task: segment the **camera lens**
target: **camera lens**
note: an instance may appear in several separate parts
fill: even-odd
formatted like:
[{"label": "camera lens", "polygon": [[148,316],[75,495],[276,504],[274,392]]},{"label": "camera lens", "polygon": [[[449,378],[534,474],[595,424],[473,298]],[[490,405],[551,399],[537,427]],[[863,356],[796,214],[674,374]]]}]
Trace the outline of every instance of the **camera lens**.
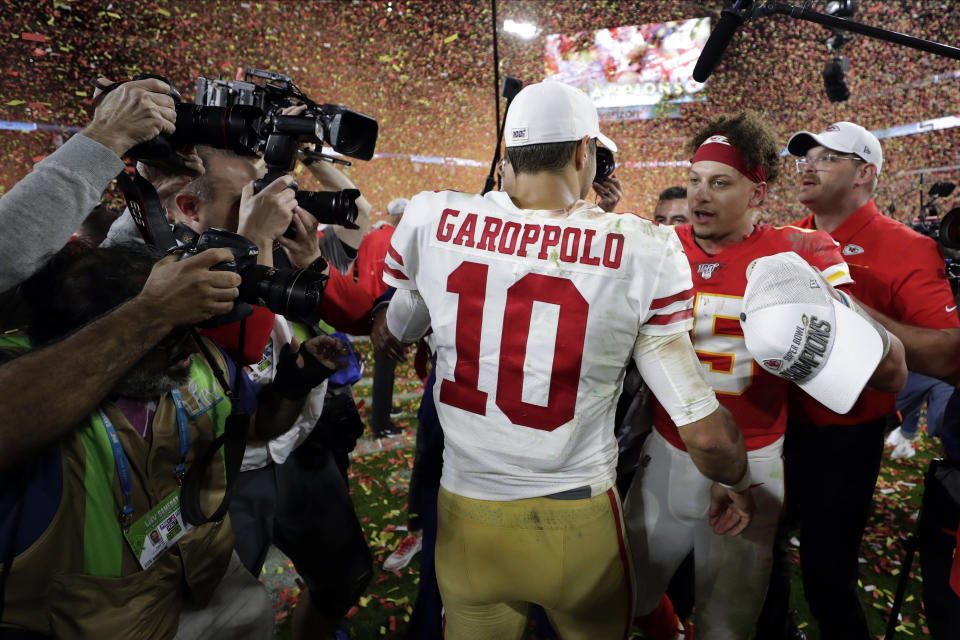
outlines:
[{"label": "camera lens", "polygon": [[604,147],[598,146],[596,150],[596,173],[594,178],[594,182],[601,183],[611,176],[615,169],[615,163],[612,151]]},{"label": "camera lens", "polygon": [[240,298],[248,303],[266,307],[276,313],[292,319],[309,320],[315,316],[317,308],[322,298],[324,286],[327,277],[314,271],[272,268],[261,265],[254,265],[241,270]]},{"label": "camera lens", "polygon": [[257,108],[248,106],[228,107],[203,106],[187,103],[181,103],[176,106],[177,117],[175,133],[169,138],[174,147],[197,144],[232,150],[238,153],[246,154],[254,152],[259,140],[256,125],[263,113]]},{"label": "camera lens", "polygon": [[322,115],[325,125],[328,143],[338,152],[357,159],[369,160],[373,157],[378,133],[378,124],[376,120],[363,114],[336,105],[324,105],[324,111]]},{"label": "camera lens", "polygon": [[947,248],[956,249],[960,249],[960,207],[953,209],[944,215],[940,223],[939,236],[940,243]]},{"label": "camera lens", "polygon": [[355,222],[358,215],[356,201],[360,196],[360,191],[356,189],[347,189],[339,191],[298,191],[296,196],[298,205],[313,215],[321,224],[334,224],[351,229],[357,229],[358,227]]}]

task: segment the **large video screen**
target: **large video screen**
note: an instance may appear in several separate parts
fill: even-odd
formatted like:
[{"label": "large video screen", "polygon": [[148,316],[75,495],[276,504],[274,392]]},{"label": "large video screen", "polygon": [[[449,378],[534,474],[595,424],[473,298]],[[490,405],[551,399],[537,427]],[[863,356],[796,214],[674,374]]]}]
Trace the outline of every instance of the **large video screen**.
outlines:
[{"label": "large video screen", "polygon": [[587,92],[599,109],[615,109],[692,101],[702,99],[703,84],[692,79],[692,71],[710,34],[710,18],[703,18],[579,32],[573,35],[554,34],[546,36],[546,78],[575,86]]}]

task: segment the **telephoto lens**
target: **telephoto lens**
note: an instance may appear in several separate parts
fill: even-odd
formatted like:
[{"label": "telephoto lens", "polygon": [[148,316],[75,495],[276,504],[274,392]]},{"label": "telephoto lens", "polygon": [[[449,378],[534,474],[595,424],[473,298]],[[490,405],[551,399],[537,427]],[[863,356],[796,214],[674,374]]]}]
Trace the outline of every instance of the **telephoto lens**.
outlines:
[{"label": "telephoto lens", "polygon": [[261,142],[258,130],[264,115],[259,108],[250,106],[220,107],[181,103],[176,105],[176,132],[169,137],[171,146],[178,147],[200,144],[233,151],[245,155],[256,153]]},{"label": "telephoto lens", "polygon": [[272,311],[289,319],[311,322],[316,316],[317,310],[322,298],[327,276],[314,271],[293,269],[279,269],[258,265],[254,265],[242,270],[241,275],[240,298],[248,303],[266,307]]},{"label": "telephoto lens", "polygon": [[339,191],[298,191],[296,196],[298,205],[313,215],[321,224],[335,224],[350,229],[359,229],[355,222],[358,215],[356,201],[361,195],[358,189],[346,189]]}]

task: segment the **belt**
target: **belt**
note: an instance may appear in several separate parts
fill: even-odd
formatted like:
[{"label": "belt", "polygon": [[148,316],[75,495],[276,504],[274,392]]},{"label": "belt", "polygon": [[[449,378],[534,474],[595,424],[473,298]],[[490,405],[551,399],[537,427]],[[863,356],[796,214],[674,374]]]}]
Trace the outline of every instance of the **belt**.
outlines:
[{"label": "belt", "polygon": [[592,497],[591,487],[588,485],[544,496],[546,498],[560,500],[573,500],[586,499]]}]

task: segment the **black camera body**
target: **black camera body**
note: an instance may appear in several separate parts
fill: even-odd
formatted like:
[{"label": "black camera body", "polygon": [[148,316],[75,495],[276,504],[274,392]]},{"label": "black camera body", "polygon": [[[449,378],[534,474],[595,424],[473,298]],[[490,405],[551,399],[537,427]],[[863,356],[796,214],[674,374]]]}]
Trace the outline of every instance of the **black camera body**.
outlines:
[{"label": "black camera body", "polygon": [[[262,155],[267,168],[267,174],[253,186],[255,193],[294,168],[300,143],[328,144],[338,153],[362,160],[372,159],[378,134],[378,123],[374,118],[339,105],[315,103],[299,90],[290,77],[274,72],[247,68],[243,80],[224,81],[198,78],[196,105],[181,101],[179,93],[172,91],[176,106],[175,132],[169,136],[161,136],[135,147],[128,155],[136,159],[179,168],[183,168],[183,161],[174,149],[197,144],[232,150],[240,155]],[[334,192],[297,191],[297,203],[321,222],[356,229],[358,189]],[[298,104],[307,105],[304,115],[286,116],[281,114],[282,109]],[[295,233],[292,224],[285,235],[292,238]],[[264,81],[260,85],[254,81],[257,77]]]},{"label": "black camera body", "polygon": [[313,323],[328,277],[319,272],[310,270],[272,268],[257,264],[259,249],[253,242],[235,233],[220,228],[212,228],[191,237],[183,235],[186,230],[180,229],[180,238],[188,240],[180,260],[187,259],[207,249],[224,248],[230,250],[234,257],[233,261],[218,263],[213,269],[238,273],[241,277],[238,299],[231,312],[214,317],[198,325],[204,328],[212,328],[238,321],[252,314],[252,305],[262,306],[290,319]]},{"label": "black camera body", "polygon": [[616,167],[613,152],[607,148],[598,146],[596,150],[596,172],[593,182],[602,184],[605,181],[612,175]]},{"label": "black camera body", "polygon": [[947,182],[937,182],[930,189],[928,194],[931,199],[922,207],[923,215],[908,225],[914,230],[921,234],[932,238],[940,244],[945,254],[945,271],[946,277],[955,295],[960,291],[960,245],[960,207],[954,208],[941,217],[936,203],[941,198],[948,197],[954,190],[955,184]]}]

